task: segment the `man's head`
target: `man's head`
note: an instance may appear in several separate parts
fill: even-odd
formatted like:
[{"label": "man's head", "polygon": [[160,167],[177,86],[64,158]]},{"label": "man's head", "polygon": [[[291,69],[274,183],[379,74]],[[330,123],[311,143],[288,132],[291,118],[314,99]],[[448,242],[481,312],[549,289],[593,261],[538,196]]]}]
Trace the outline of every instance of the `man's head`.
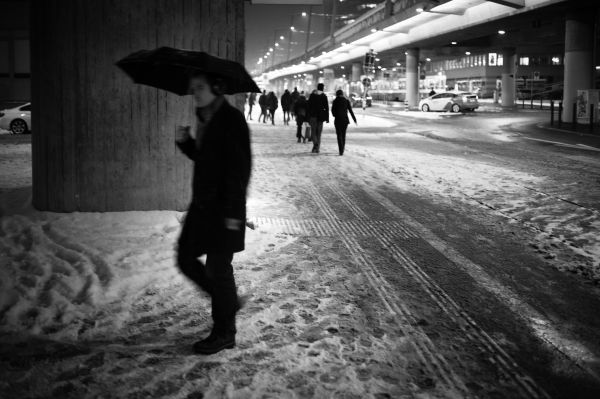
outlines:
[{"label": "man's head", "polygon": [[221,78],[211,75],[198,73],[192,76],[190,80],[190,91],[193,96],[197,106],[200,107],[204,107],[210,104],[218,96],[223,94],[225,88],[224,86],[224,82]]},{"label": "man's head", "polygon": [[317,90],[319,91],[323,91],[324,89],[324,85],[323,83],[319,83],[317,86]]},{"label": "man's head", "polygon": [[342,90],[340,89],[336,91],[336,96],[339,97],[343,96],[344,95]]}]

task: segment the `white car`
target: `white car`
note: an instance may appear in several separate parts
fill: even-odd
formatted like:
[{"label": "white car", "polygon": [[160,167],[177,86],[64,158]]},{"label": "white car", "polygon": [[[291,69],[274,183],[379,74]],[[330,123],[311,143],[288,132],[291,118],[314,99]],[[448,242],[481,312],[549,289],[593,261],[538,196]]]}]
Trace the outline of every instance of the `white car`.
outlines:
[{"label": "white car", "polygon": [[0,129],[7,130],[14,134],[23,134],[31,132],[31,106],[30,102],[14,108],[6,109],[0,112]]},{"label": "white car", "polygon": [[477,95],[470,93],[443,92],[441,93],[435,94],[424,99],[419,102],[419,109],[424,112],[435,111],[449,111],[457,113],[463,111],[472,111],[479,107]]}]

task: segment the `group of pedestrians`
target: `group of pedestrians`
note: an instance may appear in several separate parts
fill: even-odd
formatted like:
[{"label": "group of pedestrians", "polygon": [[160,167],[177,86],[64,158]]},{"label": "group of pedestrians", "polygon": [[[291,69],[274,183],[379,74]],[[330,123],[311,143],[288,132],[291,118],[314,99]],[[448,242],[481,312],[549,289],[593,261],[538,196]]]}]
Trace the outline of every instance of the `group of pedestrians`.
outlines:
[{"label": "group of pedestrians", "polygon": [[[290,118],[295,117],[297,127],[296,134],[297,142],[313,141],[312,153],[320,153],[321,137],[324,123],[329,123],[329,105],[327,97],[323,91],[324,85],[320,82],[307,100],[303,91],[299,93],[296,87],[291,94],[287,88],[281,98],[284,125],[289,125]],[[335,119],[334,123],[338,144],[339,156],[344,154],[347,127],[350,123],[348,113],[352,118],[355,124],[358,124],[350,102],[345,96],[342,90],[337,90],[335,98],[332,103],[331,112]],[[258,121],[262,118],[264,124],[269,116],[274,125],[274,113],[278,106],[277,97],[272,91],[267,94],[264,89],[258,101],[261,111]],[[255,102],[255,94],[251,93],[248,99],[249,108],[248,119],[252,120],[251,116],[252,108]],[[305,123],[310,126],[310,136],[304,135]]]}]

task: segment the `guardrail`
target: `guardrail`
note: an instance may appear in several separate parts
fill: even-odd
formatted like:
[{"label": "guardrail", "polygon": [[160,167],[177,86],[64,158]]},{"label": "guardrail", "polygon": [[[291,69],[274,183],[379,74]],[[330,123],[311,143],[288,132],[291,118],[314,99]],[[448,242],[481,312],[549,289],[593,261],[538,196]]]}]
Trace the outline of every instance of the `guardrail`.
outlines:
[{"label": "guardrail", "polygon": [[[563,123],[569,123],[570,130],[578,131],[583,129],[578,129],[577,104],[575,103],[571,104],[572,110],[572,120],[568,122],[562,120],[563,104],[561,100],[556,107],[553,99],[550,106],[550,125],[554,127],[555,121],[559,128],[563,126]],[[600,123],[595,122],[595,113],[599,111],[597,111],[594,104],[589,104],[589,124],[587,124],[588,129],[589,133],[593,133],[596,126],[600,124]],[[554,116],[557,111],[556,117]]]}]

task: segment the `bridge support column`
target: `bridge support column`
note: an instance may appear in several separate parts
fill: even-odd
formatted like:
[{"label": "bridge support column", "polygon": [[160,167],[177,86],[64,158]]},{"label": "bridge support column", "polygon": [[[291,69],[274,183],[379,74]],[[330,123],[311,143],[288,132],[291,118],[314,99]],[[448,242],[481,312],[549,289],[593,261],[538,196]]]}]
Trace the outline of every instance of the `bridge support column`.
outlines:
[{"label": "bridge support column", "polygon": [[418,107],[419,99],[420,101],[419,90],[419,53],[420,53],[418,48],[411,48],[413,49],[408,49],[406,57],[406,100],[410,108],[414,108]]},{"label": "bridge support column", "polygon": [[584,9],[569,13],[566,18],[565,41],[564,72],[563,109],[562,121],[571,122],[573,119],[573,104],[576,102],[577,90],[594,88],[594,59],[593,55],[594,49],[594,18],[597,13],[597,9]]},{"label": "bridge support column", "polygon": [[[31,2],[32,103],[33,133],[32,138],[33,204],[37,209],[61,212],[84,211],[115,211],[163,209],[184,210],[190,200],[192,163],[177,150],[174,142],[176,124],[192,125],[194,121],[192,98],[133,83],[125,73],[115,66],[115,62],[135,51],[163,46],[170,46],[204,51],[244,63],[244,3],[237,0],[212,1],[208,0],[123,0],[67,1],[50,0]],[[232,98],[240,107],[243,103],[243,95]]]},{"label": "bridge support column", "polygon": [[515,93],[516,89],[515,84],[516,62],[516,54],[514,48],[503,48],[503,53],[502,91],[501,104],[504,107],[512,107],[515,103]]}]

